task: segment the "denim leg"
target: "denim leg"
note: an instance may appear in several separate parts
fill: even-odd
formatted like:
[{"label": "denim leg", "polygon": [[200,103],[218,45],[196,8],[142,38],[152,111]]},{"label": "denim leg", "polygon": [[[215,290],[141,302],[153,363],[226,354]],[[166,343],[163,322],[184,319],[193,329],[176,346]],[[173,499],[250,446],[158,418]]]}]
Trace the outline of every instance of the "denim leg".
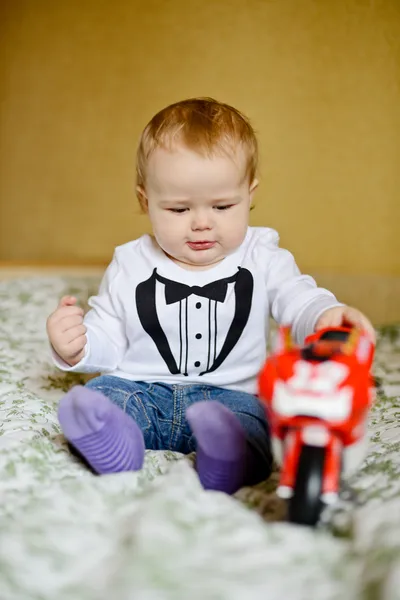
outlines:
[{"label": "denim leg", "polygon": [[[133,419],[142,431],[146,448],[157,450],[167,449],[164,438],[166,431],[171,428],[172,416],[172,392],[170,386],[163,386],[162,393],[154,389],[154,385],[144,382],[138,382],[108,375],[102,375],[87,382],[86,387],[99,391]],[[155,409],[160,405],[164,407],[167,414],[160,414],[160,410]],[[170,407],[171,415],[168,415],[168,407]]]},{"label": "denim leg", "polygon": [[270,474],[272,466],[272,455],[270,445],[270,434],[264,408],[258,398],[246,393],[210,386],[188,385],[170,385],[158,383],[137,382],[107,375],[91,379],[86,386],[99,391],[136,421],[143,433],[146,448],[157,450],[172,450],[186,454],[196,450],[196,442],[185,416],[186,409],[195,402],[211,400],[218,401],[234,413],[245,432],[249,450],[246,483],[250,485],[266,479]]}]

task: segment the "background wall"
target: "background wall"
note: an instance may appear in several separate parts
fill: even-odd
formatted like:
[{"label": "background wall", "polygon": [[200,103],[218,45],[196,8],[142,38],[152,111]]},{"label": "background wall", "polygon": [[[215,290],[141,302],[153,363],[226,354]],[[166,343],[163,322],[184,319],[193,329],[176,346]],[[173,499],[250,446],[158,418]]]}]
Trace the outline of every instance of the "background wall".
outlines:
[{"label": "background wall", "polygon": [[1,95],[0,152],[0,261],[107,263],[114,247],[148,230],[145,217],[140,216],[134,193],[134,156],[140,131],[156,111],[177,99],[206,94],[236,105],[252,119],[261,140],[261,182],[252,224],[273,226],[280,231],[282,244],[294,252],[302,269],[327,273],[400,275],[400,0],[56,0],[3,0],[0,4],[0,91]]}]

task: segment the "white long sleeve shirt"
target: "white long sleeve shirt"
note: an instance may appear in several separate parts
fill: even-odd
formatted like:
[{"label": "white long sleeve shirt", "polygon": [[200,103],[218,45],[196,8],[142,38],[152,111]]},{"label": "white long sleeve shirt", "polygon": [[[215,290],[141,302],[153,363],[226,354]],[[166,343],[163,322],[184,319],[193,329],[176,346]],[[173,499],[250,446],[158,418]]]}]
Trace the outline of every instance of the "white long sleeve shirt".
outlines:
[{"label": "white long sleeve shirt", "polygon": [[257,377],[266,358],[266,349],[270,315],[277,323],[291,325],[295,339],[300,342],[313,331],[318,318],[326,309],[341,305],[332,293],[317,286],[313,278],[301,274],[291,253],[279,247],[279,236],[273,229],[249,227],[245,239],[239,248],[212,268],[203,271],[183,269],[166,256],[151,236],[146,235],[116,248],[113,258],[104,275],[98,294],[89,299],[90,309],[84,320],[87,330],[87,341],[84,358],[72,368],[53,352],[54,361],[60,369],[67,371],[103,373],[137,381],[208,385],[218,386],[257,394]]}]

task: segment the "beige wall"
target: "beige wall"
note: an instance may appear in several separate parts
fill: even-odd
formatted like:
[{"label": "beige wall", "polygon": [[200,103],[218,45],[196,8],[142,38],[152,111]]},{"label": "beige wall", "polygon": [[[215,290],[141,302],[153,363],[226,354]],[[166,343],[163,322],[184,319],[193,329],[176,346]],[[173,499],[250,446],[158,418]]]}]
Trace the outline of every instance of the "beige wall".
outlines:
[{"label": "beige wall", "polygon": [[148,227],[145,218],[139,215],[134,194],[133,167],[135,149],[139,133],[152,114],[166,104],[188,96],[209,95],[236,105],[251,117],[260,135],[262,180],[252,224],[275,226],[281,233],[282,243],[294,252],[302,269],[332,273],[400,275],[400,0],[70,0],[3,0],[0,4],[0,78],[1,105],[0,148],[0,260],[89,262],[109,260],[114,246],[140,234]]}]

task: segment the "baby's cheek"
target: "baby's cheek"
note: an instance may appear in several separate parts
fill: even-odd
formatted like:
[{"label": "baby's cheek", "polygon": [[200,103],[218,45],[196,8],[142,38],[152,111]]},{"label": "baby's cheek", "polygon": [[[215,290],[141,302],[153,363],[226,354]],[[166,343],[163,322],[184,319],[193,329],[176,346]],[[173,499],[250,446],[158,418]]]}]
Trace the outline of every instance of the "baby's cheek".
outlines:
[{"label": "baby's cheek", "polygon": [[247,229],[247,224],[243,226],[242,224],[239,225],[236,223],[228,230],[227,235],[227,240],[230,248],[235,248],[239,246],[244,241]]}]

